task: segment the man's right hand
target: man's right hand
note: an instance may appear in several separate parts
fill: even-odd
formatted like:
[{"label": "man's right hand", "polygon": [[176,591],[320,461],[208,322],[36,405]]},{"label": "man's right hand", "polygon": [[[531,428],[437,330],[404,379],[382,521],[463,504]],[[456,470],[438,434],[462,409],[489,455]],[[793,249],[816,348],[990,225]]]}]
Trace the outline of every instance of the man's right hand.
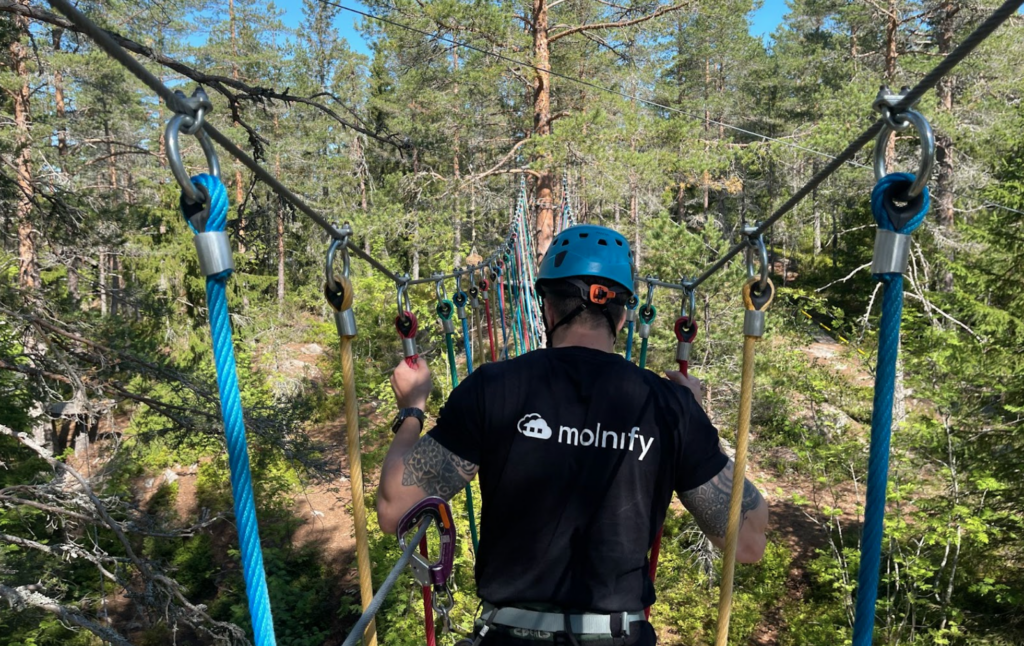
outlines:
[{"label": "man's right hand", "polygon": [[704,385],[695,377],[689,376],[685,376],[679,371],[666,371],[666,377],[673,382],[686,387],[692,392],[698,403],[702,403],[704,396]]},{"label": "man's right hand", "polygon": [[421,359],[413,369],[403,358],[397,366],[391,376],[391,383],[399,409],[406,408],[417,408],[424,411],[432,389],[431,373],[425,360]]}]

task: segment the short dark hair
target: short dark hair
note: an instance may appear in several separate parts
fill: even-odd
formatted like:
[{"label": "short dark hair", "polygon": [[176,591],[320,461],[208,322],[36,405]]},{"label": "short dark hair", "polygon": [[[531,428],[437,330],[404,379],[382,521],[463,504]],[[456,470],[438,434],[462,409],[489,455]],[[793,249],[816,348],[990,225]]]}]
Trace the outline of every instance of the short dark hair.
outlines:
[{"label": "short dark hair", "polygon": [[[592,277],[579,277],[571,280],[580,281],[588,286],[597,284],[617,293],[616,297],[608,301],[604,306],[595,304],[588,301],[588,307],[571,321],[565,327],[581,324],[594,329],[608,329],[608,320],[602,311],[604,307],[616,326],[625,312],[625,303],[628,297],[622,287],[615,282]],[[554,318],[554,324],[570,314],[584,302],[580,287],[567,279],[542,280],[538,284],[538,292],[546,303],[550,304]]]}]

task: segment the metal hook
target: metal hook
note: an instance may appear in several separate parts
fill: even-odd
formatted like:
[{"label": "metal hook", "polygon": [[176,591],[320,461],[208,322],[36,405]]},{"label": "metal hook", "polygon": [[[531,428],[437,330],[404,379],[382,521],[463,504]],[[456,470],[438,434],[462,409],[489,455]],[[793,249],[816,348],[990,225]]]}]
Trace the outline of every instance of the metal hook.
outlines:
[{"label": "metal hook", "polygon": [[412,313],[412,307],[410,299],[407,292],[409,276],[408,274],[403,274],[401,282],[397,284],[396,297],[397,308],[399,317],[404,319],[406,311]]},{"label": "metal hook", "polygon": [[692,321],[695,316],[696,306],[695,291],[692,281],[682,280],[683,292],[683,298],[681,304],[681,308],[680,317],[687,317]]},{"label": "metal hook", "polygon": [[448,301],[448,297],[446,289],[443,283],[443,279],[438,278],[444,274],[438,273],[434,273],[431,277],[438,277],[435,284],[435,294],[438,302]]},{"label": "metal hook", "polygon": [[337,252],[340,250],[342,254],[343,264],[343,269],[342,276],[346,278],[350,277],[350,257],[347,248],[350,236],[347,232],[341,239],[334,239],[331,244],[328,250],[326,260],[326,281],[328,289],[332,292],[339,292],[339,287],[335,278],[334,267],[334,260]]},{"label": "metal hook", "polygon": [[753,254],[755,249],[759,252],[761,264],[758,291],[762,291],[767,287],[768,273],[768,258],[767,249],[764,243],[763,236],[759,234],[754,237],[753,232],[759,228],[755,225],[749,225],[744,227],[744,234],[747,236],[748,244],[745,254],[747,278],[752,279],[755,275]]},{"label": "metal hook", "polygon": [[650,281],[653,280],[653,276],[648,276],[645,280],[647,281],[648,287],[647,295],[645,300],[644,307],[644,311],[650,311],[653,301],[654,284]]},{"label": "metal hook", "polygon": [[220,178],[220,166],[216,151],[209,137],[202,128],[202,120],[211,107],[209,99],[201,88],[197,88],[191,99],[185,99],[184,94],[179,91],[177,93],[183,100],[195,106],[196,113],[195,117],[182,113],[175,114],[169,121],[165,130],[165,142],[168,161],[173,174],[184,194],[187,203],[193,204],[205,202],[205,195],[194,186],[182,160],[179,138],[179,133],[194,134],[198,138],[209,168],[209,175]]},{"label": "metal hook", "polygon": [[[930,178],[935,161],[936,149],[934,133],[927,119],[917,111],[909,110],[895,118],[903,118],[908,125],[913,125],[919,136],[921,148],[921,156],[918,171],[913,183],[906,193],[909,198],[914,198],[922,193]],[[890,123],[894,119],[890,118],[884,123],[876,141],[873,160],[873,165],[876,182],[887,174],[885,159],[885,151],[890,135],[895,130]]]}]

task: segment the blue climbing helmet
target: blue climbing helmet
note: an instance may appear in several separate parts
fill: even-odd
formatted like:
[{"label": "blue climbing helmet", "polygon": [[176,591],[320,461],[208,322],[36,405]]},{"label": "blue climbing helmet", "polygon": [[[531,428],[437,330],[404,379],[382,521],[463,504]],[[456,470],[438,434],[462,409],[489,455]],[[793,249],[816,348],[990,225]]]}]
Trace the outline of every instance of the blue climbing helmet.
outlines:
[{"label": "blue climbing helmet", "polygon": [[595,225],[575,225],[564,230],[555,236],[540,265],[537,277],[539,291],[542,281],[576,278],[596,278],[616,283],[608,287],[621,287],[626,299],[634,292],[633,255],[628,242],[621,234],[609,228]]},{"label": "blue climbing helmet", "polygon": [[633,294],[633,256],[627,240],[619,233],[609,228],[593,225],[578,225],[565,229],[554,238],[539,267],[536,283],[536,291],[541,296],[558,293],[575,296],[582,299],[578,306],[549,327],[545,317],[544,323],[549,348],[555,331],[573,320],[587,309],[594,308],[602,314],[608,323],[613,338],[617,336],[618,325],[608,308],[611,303],[624,305]]}]

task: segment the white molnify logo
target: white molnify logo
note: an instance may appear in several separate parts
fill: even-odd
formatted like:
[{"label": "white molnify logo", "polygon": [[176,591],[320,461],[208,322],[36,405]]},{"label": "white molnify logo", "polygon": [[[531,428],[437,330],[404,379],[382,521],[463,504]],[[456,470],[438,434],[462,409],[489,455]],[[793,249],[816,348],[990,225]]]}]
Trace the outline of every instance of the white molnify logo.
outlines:
[{"label": "white molnify logo", "polygon": [[529,437],[546,440],[552,437],[553,433],[550,427],[547,423],[539,414],[532,413],[526,415],[519,421],[517,425],[519,432]]}]

